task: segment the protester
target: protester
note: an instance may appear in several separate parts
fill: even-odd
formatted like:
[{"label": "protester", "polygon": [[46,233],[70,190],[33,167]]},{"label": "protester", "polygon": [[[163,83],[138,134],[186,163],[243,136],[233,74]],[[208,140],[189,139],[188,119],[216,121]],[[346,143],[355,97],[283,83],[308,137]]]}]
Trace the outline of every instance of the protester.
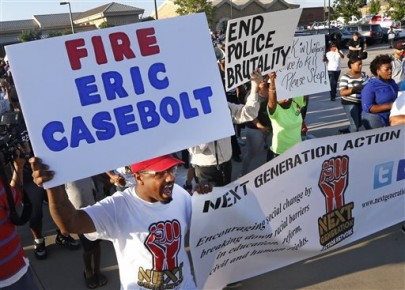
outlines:
[{"label": "protester", "polygon": [[393,26],[390,26],[387,34],[389,44],[389,48],[393,48],[393,42],[395,37],[395,33],[393,29]]},{"label": "protester", "polygon": [[0,79],[0,114],[10,111],[10,104],[8,98],[8,96],[10,88],[9,84],[6,79]]},{"label": "protester", "polygon": [[[34,239],[34,253],[36,258],[40,260],[47,258],[47,253],[45,241],[42,230],[43,220],[43,203],[46,202],[46,194],[44,190],[36,185],[33,181],[31,168],[28,163],[24,166],[23,173],[23,186],[25,191],[32,203],[32,213],[29,222],[29,226]],[[28,157],[32,154],[32,150],[30,141],[24,120],[22,120],[15,130],[16,133],[19,137],[21,143],[24,144],[25,153]],[[70,235],[64,236],[58,228],[56,231],[55,243],[72,250],[78,249],[80,245],[79,241],[74,239]],[[14,87],[10,91],[9,96],[9,100],[15,112],[20,114],[21,118],[23,117],[17,93]]]},{"label": "protester", "polygon": [[195,169],[193,166],[189,166],[187,169],[186,179],[184,184],[183,187],[187,192],[192,195],[193,193],[193,179],[198,185],[198,179],[195,175]]},{"label": "protester", "polygon": [[118,191],[122,191],[129,187],[135,186],[136,182],[131,171],[130,166],[123,166],[118,168],[117,169],[106,172],[106,173],[110,179],[110,182],[115,185],[115,186]]},{"label": "protester", "polygon": [[[209,183],[214,186],[223,186],[227,184],[231,181],[232,173],[232,163],[231,159],[232,155],[232,150],[230,137],[221,139],[189,148],[190,156],[190,162],[195,169],[195,174],[200,183]],[[258,93],[259,85],[262,79],[260,71],[254,71],[251,76],[251,91],[244,105],[238,104],[228,103],[233,123],[242,123],[253,120],[257,116],[260,105]]]},{"label": "protester", "polygon": [[[232,159],[236,162],[242,162],[241,155],[242,151],[241,150],[240,145],[246,145],[240,139],[240,135],[243,124],[238,123],[234,124],[235,134],[231,136],[232,155]],[[243,84],[226,92],[227,102],[239,105],[245,103],[246,90]],[[222,79],[224,87],[225,87],[225,45],[221,45],[220,51],[222,52],[222,58],[218,60],[218,65]]]},{"label": "protester", "polygon": [[[401,93],[394,102],[391,109],[390,114],[389,120],[390,122],[390,126],[403,125],[405,125],[405,93]],[[402,81],[401,84],[400,91],[405,91],[405,81]],[[404,232],[405,234],[405,224],[403,223],[401,227],[403,233]]]},{"label": "protester", "polygon": [[277,94],[275,81],[276,77],[276,73],[272,71],[269,75],[270,82],[268,94],[268,104],[267,111],[272,124],[273,132],[272,144],[270,148],[273,154],[272,158],[276,157],[292,147],[296,144],[302,141],[302,137],[301,133],[303,124],[303,117],[302,112],[307,105],[308,97],[306,96],[302,96],[280,100],[277,99]]},{"label": "protester", "polygon": [[370,64],[370,71],[376,77],[373,78],[366,84],[361,93],[361,99],[363,112],[362,113],[363,124],[366,129],[372,129],[385,126],[389,126],[389,115],[392,105],[396,98],[399,90],[398,86],[392,78],[392,74],[391,59],[389,55],[377,55]]},{"label": "protester", "polygon": [[[91,241],[86,238],[83,234],[79,234],[79,238],[81,242],[83,250],[84,273],[83,273],[87,288],[93,289],[100,286],[104,286],[108,281],[105,275],[101,273],[100,267],[101,257],[101,251],[100,240]],[[71,182],[65,184],[65,189],[70,201],[76,209],[79,209],[94,204],[96,200],[95,197],[95,186],[92,177],[89,177]]]},{"label": "protester", "polygon": [[355,57],[348,60],[348,65],[349,71],[340,77],[339,87],[342,105],[350,124],[348,128],[338,130],[341,134],[353,132],[358,132],[362,124],[361,114],[362,110],[361,105],[361,92],[363,88],[367,83],[369,79],[368,75],[362,70],[362,61],[359,57]]},{"label": "protester", "polygon": [[390,126],[401,125],[405,125],[405,93],[401,93],[394,102],[390,111],[390,115],[389,119],[390,123]]},{"label": "protester", "polygon": [[[30,266],[29,261],[22,247],[19,235],[17,233],[17,228],[12,222],[9,215],[10,205],[7,196],[8,194],[5,188],[7,181],[2,179],[0,182],[0,289],[9,290],[31,289],[34,290],[40,289],[36,282],[34,275]],[[22,198],[22,190],[23,170],[25,159],[20,157],[20,153],[18,150],[14,163],[14,169],[10,184],[10,191],[16,209],[21,202]],[[4,173],[6,170],[3,160],[1,163],[1,169]]]},{"label": "protester", "polygon": [[[47,190],[51,215],[57,225],[65,232],[84,234],[90,240],[102,239],[111,241],[114,246],[119,267],[121,289],[137,289],[142,287],[152,289],[197,289],[191,271],[190,262],[185,249],[185,237],[190,227],[191,217],[191,197],[184,189],[174,183],[177,166],[183,162],[170,155],[167,155],[132,164],[131,169],[136,180],[136,186],[128,188],[122,192],[118,191],[93,205],[77,210],[68,199],[64,186],[53,187]],[[35,182],[40,186],[45,182],[52,179],[54,172],[38,158],[32,157],[30,161]],[[206,193],[213,189],[209,185],[199,185],[197,192]]]},{"label": "protester", "polygon": [[395,45],[393,49],[393,53],[391,56],[392,75],[392,79],[399,85],[401,81],[405,80],[405,59],[403,55],[404,51],[405,51],[403,46],[395,47]]},{"label": "protester", "polygon": [[362,58],[360,59],[365,59],[364,54],[366,51],[367,46],[366,42],[362,39],[359,32],[355,31],[352,35],[352,39],[348,41],[347,45],[349,49],[349,52],[347,56],[348,58],[357,57]]},{"label": "protester", "polygon": [[[231,136],[232,155],[232,159],[236,162],[240,162],[242,161],[241,156],[241,150],[240,146],[238,142],[238,136],[237,136],[240,131],[240,129],[238,126],[238,124],[234,124],[235,134]],[[227,92],[226,93],[227,102],[239,105],[242,104],[241,99],[239,95],[239,88],[235,88]],[[224,84],[225,86],[225,81]]]},{"label": "protester", "polygon": [[[224,186],[231,182],[232,174],[232,164],[231,157],[234,157],[231,138],[227,137],[222,139],[192,147],[188,149],[190,153],[190,162],[194,170],[195,176],[200,184],[209,184],[215,187]],[[245,104],[236,104],[229,102],[228,103],[233,123],[235,124],[239,124],[253,120],[257,117],[260,106],[260,101],[258,91],[263,78],[260,71],[256,70],[251,75],[251,88],[250,93],[247,98]],[[237,282],[227,285],[228,288],[238,287],[242,283]]]},{"label": "protester", "polygon": [[250,165],[255,164],[257,167],[263,164],[263,162],[257,162],[256,158],[257,159],[265,147],[268,151],[271,144],[271,137],[272,129],[270,120],[267,114],[267,110],[268,88],[267,82],[268,78],[264,77],[262,82],[260,83],[258,92],[261,100],[258,116],[250,122],[245,123],[245,129],[246,141],[245,154],[243,158],[241,173],[240,175],[242,176],[255,169]]},{"label": "protester", "polygon": [[343,53],[339,50],[337,49],[337,45],[333,42],[330,47],[330,50],[326,53],[326,57],[325,59],[327,63],[327,67],[330,83],[331,90],[330,93],[330,97],[331,101],[335,101],[338,82],[341,71],[341,61],[344,57]]}]

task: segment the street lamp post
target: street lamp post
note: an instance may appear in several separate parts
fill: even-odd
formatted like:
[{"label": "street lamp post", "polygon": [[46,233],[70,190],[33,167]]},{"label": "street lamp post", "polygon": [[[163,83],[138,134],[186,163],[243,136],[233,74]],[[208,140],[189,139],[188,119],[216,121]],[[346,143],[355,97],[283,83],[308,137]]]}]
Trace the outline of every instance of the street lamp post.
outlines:
[{"label": "street lamp post", "polygon": [[75,33],[74,29],[74,25],[72,15],[70,2],[60,2],[60,5],[68,5],[69,7],[69,12],[71,25],[71,29],[73,34]]},{"label": "street lamp post", "polygon": [[158,1],[154,0],[155,12],[156,21],[158,18],[158,13],[157,6],[157,2]]},{"label": "street lamp post", "polygon": [[330,0],[328,0],[328,28],[329,32],[328,30],[329,37],[330,39],[330,12],[331,14]]}]

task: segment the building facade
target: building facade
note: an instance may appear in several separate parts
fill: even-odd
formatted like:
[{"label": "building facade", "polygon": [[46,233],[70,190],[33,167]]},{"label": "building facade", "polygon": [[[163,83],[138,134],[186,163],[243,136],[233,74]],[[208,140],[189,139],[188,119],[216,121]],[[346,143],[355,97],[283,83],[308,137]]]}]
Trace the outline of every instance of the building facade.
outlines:
[{"label": "building facade", "polygon": [[[301,5],[291,4],[283,0],[211,0],[214,11],[214,18],[212,23],[210,23],[210,29],[214,31],[225,30],[227,21],[231,19],[262,13],[278,11],[282,10],[299,8]],[[174,4],[174,0],[166,0],[158,7],[158,17],[159,19],[179,16],[176,12],[178,7]],[[156,17],[153,13],[152,16]]]},{"label": "building facade", "polygon": [[[6,21],[0,22],[0,58],[5,56],[4,46],[21,42],[19,36],[24,31],[29,31],[33,30],[40,31],[42,38],[46,38],[53,33],[67,30],[71,30],[70,13],[61,13],[59,14],[33,15],[33,19],[26,20]],[[134,7],[112,2],[81,13],[72,13],[73,24],[75,32],[79,32],[98,29],[102,23],[106,22],[115,26],[140,22],[144,13],[144,9]]]}]

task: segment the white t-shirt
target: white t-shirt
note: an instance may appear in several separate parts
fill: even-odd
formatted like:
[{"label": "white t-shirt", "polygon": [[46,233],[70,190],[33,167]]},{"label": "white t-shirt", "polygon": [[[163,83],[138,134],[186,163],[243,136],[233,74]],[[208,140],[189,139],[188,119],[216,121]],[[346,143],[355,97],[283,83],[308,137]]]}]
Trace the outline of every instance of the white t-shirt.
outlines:
[{"label": "white t-shirt", "polygon": [[86,178],[82,179],[71,182],[65,184],[65,189],[69,199],[75,208],[78,209],[95,203],[95,199],[93,194],[94,186],[93,180],[90,176]]},{"label": "white t-shirt", "polygon": [[405,115],[405,92],[400,92],[397,97],[392,106],[390,113],[390,117],[393,116]]},{"label": "white t-shirt", "polygon": [[91,240],[102,239],[111,241],[114,245],[119,267],[121,286],[121,290],[134,289],[197,289],[191,272],[189,259],[184,247],[185,236],[189,229],[191,218],[191,196],[182,188],[175,183],[173,190],[173,200],[167,204],[159,202],[151,203],[140,199],[135,192],[134,186],[122,192],[117,192],[92,206],[84,208],[95,224],[96,232],[85,236]]},{"label": "white t-shirt", "polygon": [[330,51],[326,53],[326,57],[328,61],[327,64],[327,70],[330,71],[340,71],[341,69],[341,59],[340,54],[336,51]]}]

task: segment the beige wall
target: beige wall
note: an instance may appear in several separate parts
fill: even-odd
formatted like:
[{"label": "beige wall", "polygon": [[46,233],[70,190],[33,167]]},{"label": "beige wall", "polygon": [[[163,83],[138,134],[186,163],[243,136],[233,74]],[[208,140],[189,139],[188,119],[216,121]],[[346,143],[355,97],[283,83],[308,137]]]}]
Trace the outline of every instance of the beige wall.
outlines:
[{"label": "beige wall", "polygon": [[[241,17],[263,13],[288,9],[289,7],[280,2],[276,2],[271,6],[267,8],[264,7],[255,2],[251,2],[251,3],[245,6],[239,6],[239,8],[231,8],[229,3],[225,2],[225,3],[219,6],[215,7],[215,13],[213,21],[210,28],[215,31],[223,29],[223,23],[232,18],[238,18]],[[176,10],[176,6],[170,1],[165,1],[159,8],[158,13],[159,19],[167,18],[177,16]],[[231,9],[232,11],[232,17],[231,16]]]}]

